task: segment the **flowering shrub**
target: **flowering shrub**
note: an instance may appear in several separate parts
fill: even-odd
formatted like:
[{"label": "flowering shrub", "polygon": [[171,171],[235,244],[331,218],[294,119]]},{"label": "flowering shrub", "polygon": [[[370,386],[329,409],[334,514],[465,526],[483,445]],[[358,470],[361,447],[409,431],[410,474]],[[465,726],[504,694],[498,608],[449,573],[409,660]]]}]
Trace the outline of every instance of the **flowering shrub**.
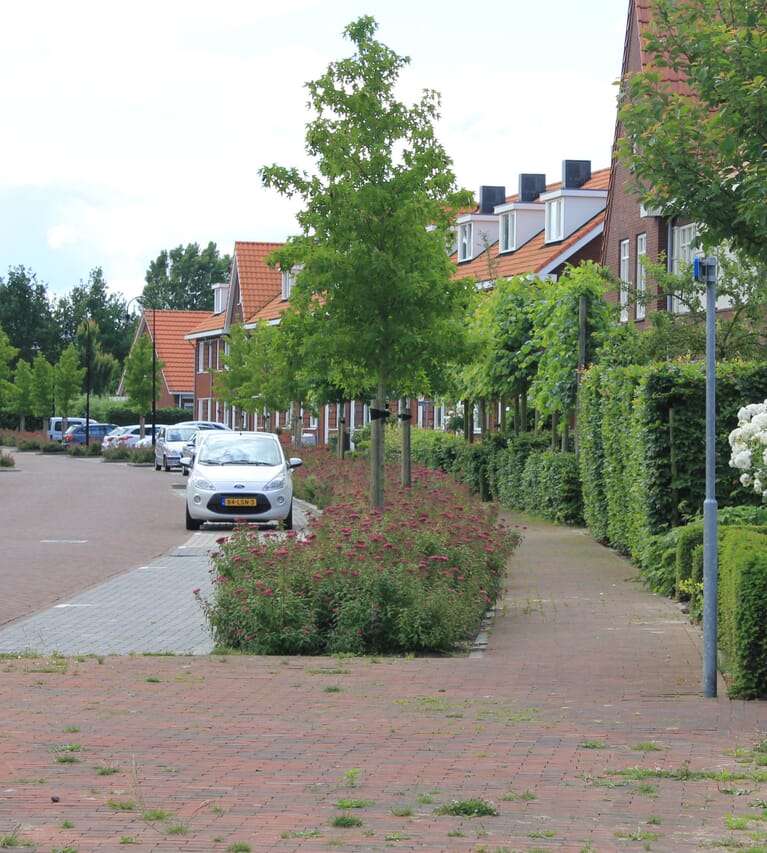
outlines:
[{"label": "flowering shrub", "polygon": [[397,471],[389,470],[389,503],[383,512],[368,510],[363,487],[369,467],[363,459],[338,462],[325,452],[321,474],[315,454],[304,454],[308,477],[320,478],[339,500],[311,521],[311,532],[302,538],[294,532],[265,534],[248,525],[238,526],[230,537],[220,540],[220,552],[213,556],[214,593],[209,601],[196,592],[218,645],[258,654],[398,653],[451,651],[474,634],[486,612],[502,594],[506,562],[519,541],[519,534],[496,523],[493,509],[476,501],[447,475],[425,469],[414,471],[414,488],[404,493],[395,486]]},{"label": "flowering shrub", "polygon": [[730,466],[743,471],[739,478],[742,485],[753,488],[756,493],[762,495],[767,491],[767,399],[764,403],[750,404],[740,409],[738,413],[738,427],[729,434],[731,450]]}]

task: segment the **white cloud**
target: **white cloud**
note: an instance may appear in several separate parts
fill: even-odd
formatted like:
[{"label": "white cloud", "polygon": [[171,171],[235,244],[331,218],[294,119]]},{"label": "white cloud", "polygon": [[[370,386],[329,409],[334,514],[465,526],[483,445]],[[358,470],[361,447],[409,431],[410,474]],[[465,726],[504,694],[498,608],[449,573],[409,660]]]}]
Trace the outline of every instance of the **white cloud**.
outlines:
[{"label": "white cloud", "polygon": [[72,226],[65,224],[58,224],[49,229],[48,234],[48,245],[53,249],[58,249],[67,244],[76,242],[77,238],[76,231]]},{"label": "white cloud", "polygon": [[[88,0],[66,5],[57,0],[33,1],[0,7],[0,93],[6,130],[0,167],[0,199],[28,198],[25,214],[13,231],[0,229],[0,268],[25,263],[53,288],[63,292],[100,265],[111,288],[132,296],[141,289],[146,268],[164,247],[213,240],[222,252],[231,252],[235,239],[280,240],[295,232],[296,204],[262,188],[256,170],[266,164],[309,167],[304,149],[307,93],[303,84],[323,74],[328,63],[351,52],[341,30],[362,13],[356,0],[287,0],[271,5],[244,0],[136,0],[128,6]],[[453,160],[459,184],[475,192],[481,184],[504,184],[513,192],[519,171],[545,171],[555,181],[563,158],[591,159],[595,168],[608,165],[614,118],[614,95],[610,83],[619,71],[624,13],[615,10],[614,0],[596,0],[587,17],[565,0],[534,6],[513,0],[490,0],[475,13],[449,14],[437,0],[369,0],[365,12],[379,20],[381,39],[398,53],[413,57],[402,75],[402,98],[412,103],[426,87],[441,92],[444,106],[437,133]],[[13,211],[0,211],[0,220],[14,222]]]}]

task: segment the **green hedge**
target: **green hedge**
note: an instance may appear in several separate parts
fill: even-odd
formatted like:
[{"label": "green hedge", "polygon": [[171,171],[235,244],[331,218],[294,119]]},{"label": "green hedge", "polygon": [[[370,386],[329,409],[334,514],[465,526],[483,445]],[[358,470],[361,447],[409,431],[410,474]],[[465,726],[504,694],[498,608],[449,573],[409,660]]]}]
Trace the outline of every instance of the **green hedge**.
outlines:
[{"label": "green hedge", "polygon": [[767,609],[767,532],[735,527],[727,527],[722,532],[719,544],[719,589],[718,626],[719,646],[725,656],[730,672],[728,692],[731,698],[755,699],[767,696],[767,620],[763,617]]},{"label": "green hedge", "polygon": [[[593,536],[645,563],[647,549],[652,547],[653,538],[679,525],[700,511],[705,495],[705,365],[701,363],[674,362],[645,368],[591,368],[583,380],[579,420],[580,470],[583,486],[585,522]],[[737,424],[737,410],[745,404],[767,398],[767,365],[734,363],[717,367],[717,407],[716,488],[719,505],[756,504],[760,498],[741,486],[736,472],[730,468],[728,435]]]}]

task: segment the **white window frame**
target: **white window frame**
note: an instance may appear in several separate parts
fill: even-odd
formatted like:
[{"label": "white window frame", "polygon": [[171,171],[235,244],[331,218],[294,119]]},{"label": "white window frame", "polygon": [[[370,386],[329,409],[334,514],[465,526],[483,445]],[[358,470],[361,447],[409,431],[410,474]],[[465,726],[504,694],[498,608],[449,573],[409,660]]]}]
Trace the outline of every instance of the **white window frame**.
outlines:
[{"label": "white window frame", "polygon": [[458,262],[471,260],[473,256],[473,222],[469,222],[458,225]]},{"label": "white window frame", "polygon": [[281,297],[283,301],[289,301],[296,279],[296,277],[293,271],[283,270],[281,273]]},{"label": "white window frame", "polygon": [[499,237],[501,253],[513,251],[516,249],[516,211],[510,211],[500,216],[500,235]]},{"label": "white window frame", "polygon": [[647,233],[637,235],[636,241],[636,294],[637,298],[635,312],[635,317],[637,321],[646,319],[646,297],[647,293],[646,272],[642,259],[647,253]]},{"label": "white window frame", "polygon": [[[675,226],[672,233],[673,243],[672,272],[676,274],[681,274],[683,266],[688,266],[692,264],[695,258],[702,255],[701,251],[692,245],[697,235],[697,226],[694,222],[683,226]],[[671,309],[673,313],[680,314],[689,313],[689,308],[674,294],[671,300]]]},{"label": "white window frame", "polygon": [[205,372],[205,340],[198,340],[197,363],[197,373],[200,374]]},{"label": "white window frame", "polygon": [[546,202],[546,243],[561,241],[564,237],[564,198],[560,196]]},{"label": "white window frame", "polygon": [[628,311],[630,264],[630,240],[627,238],[619,241],[619,267],[620,289],[619,293],[620,311],[620,322],[624,323],[628,322],[629,316]]}]

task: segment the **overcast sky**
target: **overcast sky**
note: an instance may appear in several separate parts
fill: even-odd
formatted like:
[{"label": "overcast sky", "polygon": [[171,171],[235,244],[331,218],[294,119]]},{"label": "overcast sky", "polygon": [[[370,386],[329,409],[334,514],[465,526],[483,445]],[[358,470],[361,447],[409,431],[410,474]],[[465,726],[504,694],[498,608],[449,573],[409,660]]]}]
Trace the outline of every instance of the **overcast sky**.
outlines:
[{"label": "overcast sky", "polygon": [[476,192],[482,184],[503,185],[515,192],[520,172],[545,172],[550,181],[559,180],[563,159],[589,159],[594,169],[608,167],[615,122],[615,80],[620,73],[627,0],[538,0],[488,0],[475,4],[445,0],[283,0],[279,4],[245,0],[137,0],[120,4],[96,0],[29,0],[0,6],[0,277],[19,264],[33,271],[53,295],[66,293],[100,266],[111,290],[127,298],[140,294],[147,266],[165,248],[214,241],[222,253],[231,253],[235,240],[279,241],[296,232],[293,206],[261,186],[256,170],[271,163],[312,168],[304,153],[304,132],[307,119],[305,82],[322,76],[329,62],[352,54],[352,44],[341,36],[346,25],[362,15],[372,15],[379,23],[378,38],[412,63],[401,75],[400,99],[413,104],[427,87],[442,94],[442,117],[436,133],[452,159],[459,185]]}]

